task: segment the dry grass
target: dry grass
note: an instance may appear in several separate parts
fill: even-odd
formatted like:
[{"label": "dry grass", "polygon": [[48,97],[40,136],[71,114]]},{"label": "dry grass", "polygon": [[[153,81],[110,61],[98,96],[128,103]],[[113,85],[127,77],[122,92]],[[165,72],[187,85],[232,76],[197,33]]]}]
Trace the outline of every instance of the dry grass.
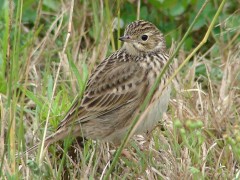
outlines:
[{"label": "dry grass", "polygon": [[[87,1],[83,3],[76,2],[73,11],[71,11],[71,2],[62,3],[60,14],[49,14],[39,9],[38,17],[40,21],[48,22],[47,26],[42,29],[35,24],[35,35],[33,35],[31,27],[21,22],[18,28],[22,35],[26,36],[30,32],[28,42],[23,47],[20,42],[16,42],[17,50],[12,48],[11,53],[16,53],[16,58],[14,54],[8,59],[18,60],[17,68],[9,70],[9,74],[13,73],[11,83],[13,89],[0,94],[1,135],[0,140],[1,173],[2,179],[14,178],[18,179],[68,179],[102,179],[106,172],[113,157],[115,148],[108,144],[89,140],[79,141],[66,153],[61,144],[56,144],[50,147],[43,158],[39,158],[39,153],[24,157],[15,159],[13,153],[23,151],[42,139],[45,131],[49,134],[54,131],[58,123],[67,111],[76,95],[82,93],[89,72],[102,60],[117,48],[114,36],[119,29],[113,29],[113,17],[118,14],[110,13],[112,9],[103,5],[103,1],[90,6]],[[131,158],[121,157],[111,175],[111,179],[238,179],[240,175],[240,82],[240,44],[235,36],[224,40],[220,38],[227,32],[223,28],[222,32],[208,51],[203,53],[195,54],[191,61],[177,76],[173,83],[172,99],[168,111],[163,120],[152,133],[150,137],[146,138],[139,136],[134,137],[128,144],[126,148]],[[178,67],[188,54],[182,49],[176,58],[174,66]],[[206,69],[206,76],[196,74],[200,67]],[[69,18],[73,12],[73,19]],[[236,36],[240,33],[236,30]],[[70,32],[70,36],[68,40],[68,32]]]}]

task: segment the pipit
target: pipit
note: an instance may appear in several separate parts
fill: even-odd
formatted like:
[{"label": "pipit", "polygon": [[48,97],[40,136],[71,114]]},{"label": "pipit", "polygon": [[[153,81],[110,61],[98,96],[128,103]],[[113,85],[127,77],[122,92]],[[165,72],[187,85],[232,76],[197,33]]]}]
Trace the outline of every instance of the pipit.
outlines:
[{"label": "pipit", "polygon": [[[123,36],[118,39],[124,42],[122,47],[100,63],[93,72],[89,79],[82,99],[77,99],[60,123],[57,131],[45,139],[44,145],[46,146],[64,138],[68,136],[75,137],[79,136],[96,140],[96,139],[117,144],[119,144],[124,137],[132,122],[137,113],[139,113],[142,103],[158,77],[164,65],[169,59],[164,37],[157,27],[151,23],[143,20],[139,20],[129,24],[126,28]],[[170,97],[170,86],[165,87],[166,80],[172,71],[170,67],[164,75],[147,108],[141,115],[135,134],[140,134],[151,131],[156,123],[161,119],[162,115],[167,109]],[[29,151],[36,149],[39,145],[34,145]]]}]

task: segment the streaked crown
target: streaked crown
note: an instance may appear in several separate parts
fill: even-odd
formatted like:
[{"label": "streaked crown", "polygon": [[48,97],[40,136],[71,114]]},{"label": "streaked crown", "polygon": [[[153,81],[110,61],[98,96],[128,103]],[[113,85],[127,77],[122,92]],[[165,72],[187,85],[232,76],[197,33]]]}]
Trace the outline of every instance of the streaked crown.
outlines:
[{"label": "streaked crown", "polygon": [[153,52],[158,53],[162,53],[166,51],[166,45],[165,40],[163,35],[157,27],[153,24],[147,21],[139,20],[134,22],[133,22],[126,27],[124,34],[124,36],[120,37],[120,40],[125,42],[123,48],[127,49],[127,52],[133,55],[137,55],[147,53],[151,53]]}]

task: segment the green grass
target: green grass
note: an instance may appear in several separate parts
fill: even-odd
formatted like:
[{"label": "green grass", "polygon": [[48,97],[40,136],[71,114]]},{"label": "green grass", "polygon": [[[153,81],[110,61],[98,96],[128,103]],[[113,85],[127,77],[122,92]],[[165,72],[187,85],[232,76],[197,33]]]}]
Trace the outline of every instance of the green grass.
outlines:
[{"label": "green grass", "polygon": [[[174,6],[174,1],[164,2],[165,9],[161,6],[157,9],[158,1],[151,1],[137,5],[124,1],[97,1],[75,1],[74,8],[70,9],[73,1],[60,2],[55,0],[34,2],[30,0],[24,1],[19,0],[0,3],[0,120],[0,179],[78,179],[82,178],[91,179],[103,179],[109,169],[117,149],[110,144],[88,140],[84,140],[81,145],[75,143],[69,149],[69,140],[52,145],[45,153],[39,148],[37,152],[29,156],[17,157],[16,153],[23,152],[53,132],[77,96],[81,97],[89,74],[99,62],[118,48],[120,44],[117,40],[127,23],[138,17],[149,20],[163,28],[170,49],[171,43],[171,37],[177,45],[196,14],[187,13],[187,8],[199,10],[201,3],[186,4],[175,12],[165,10]],[[207,41],[199,51],[194,53],[190,60],[176,76],[172,84],[172,94],[168,112],[163,119],[148,138],[137,136],[131,139],[125,147],[132,159],[121,156],[116,162],[110,175],[111,179],[213,179],[239,179],[240,153],[240,70],[239,29],[237,4],[235,10],[229,0],[225,5]],[[197,24],[184,41],[174,63],[175,70],[181,65],[204,36],[220,3],[211,0],[197,22]],[[123,28],[119,20],[116,29],[112,30],[114,18],[120,19],[125,23]],[[184,28],[177,26],[182,23]]]}]

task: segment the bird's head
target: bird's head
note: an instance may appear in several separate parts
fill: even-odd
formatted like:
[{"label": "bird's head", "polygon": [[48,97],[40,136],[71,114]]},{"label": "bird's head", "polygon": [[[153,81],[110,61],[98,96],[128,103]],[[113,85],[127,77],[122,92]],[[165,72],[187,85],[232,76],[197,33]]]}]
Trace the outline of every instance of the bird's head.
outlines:
[{"label": "bird's head", "polygon": [[141,20],[139,20],[133,22],[126,27],[124,34],[125,35],[121,37],[118,39],[124,42],[123,48],[125,48],[128,53],[134,55],[156,52],[165,52],[166,50],[166,45],[165,40],[163,35],[157,27],[153,24],[149,22]]}]

